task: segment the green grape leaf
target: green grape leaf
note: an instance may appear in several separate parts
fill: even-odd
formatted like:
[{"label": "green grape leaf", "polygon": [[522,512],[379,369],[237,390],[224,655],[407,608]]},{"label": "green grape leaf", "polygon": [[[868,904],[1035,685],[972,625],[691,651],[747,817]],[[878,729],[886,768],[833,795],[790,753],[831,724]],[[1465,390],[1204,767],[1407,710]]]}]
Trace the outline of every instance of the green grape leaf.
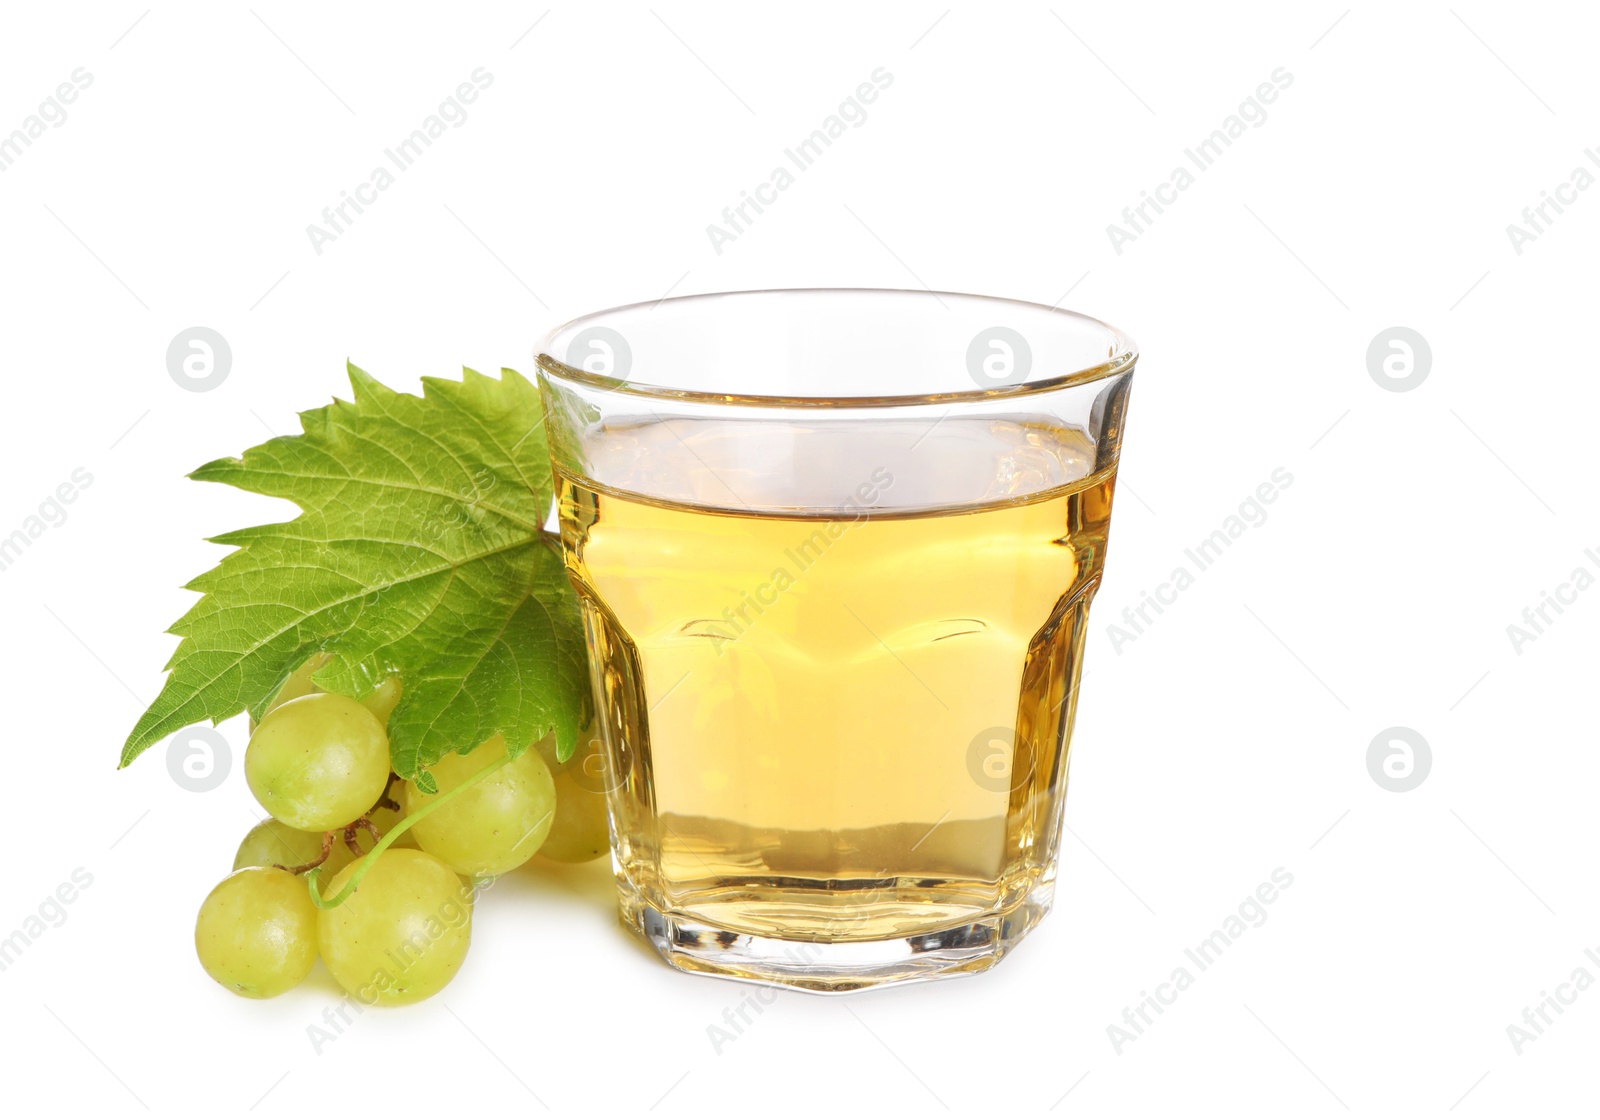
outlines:
[{"label": "green grape leaf", "polygon": [[121,751],[122,767],[160,739],[206,718],[215,723],[247,709],[257,720],[290,673],[318,650],[330,655],[312,679],[321,688],[361,697],[394,671],[401,675],[401,700],[388,721],[393,769],[402,776],[432,783],[425,769],[450,752],[465,752],[499,732],[516,754],[555,729],[559,759],[570,757],[591,708],[582,623],[555,538],[544,529],[553,486],[537,390],[509,368],[498,380],[466,369],[460,382],[425,377],[422,397],[393,391],[351,364],[352,399],[300,414],[303,434],[272,439],[236,457],[207,463],[189,477],[291,500],[303,511],[290,522],[241,529],[212,539],[236,549],[186,587],[203,596],[169,631],[181,638],[161,693],[137,723]]}]

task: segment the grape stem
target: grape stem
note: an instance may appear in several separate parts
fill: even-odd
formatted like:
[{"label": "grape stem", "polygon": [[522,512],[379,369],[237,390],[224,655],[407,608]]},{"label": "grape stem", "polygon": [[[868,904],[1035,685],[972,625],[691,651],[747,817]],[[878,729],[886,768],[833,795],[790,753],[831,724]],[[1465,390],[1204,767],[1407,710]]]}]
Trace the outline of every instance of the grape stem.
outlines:
[{"label": "grape stem", "polygon": [[285,867],[281,865],[274,865],[294,875],[298,875],[320,867],[331,856],[333,838],[338,830],[331,830],[324,833],[321,853],[316,860],[294,867]]},{"label": "grape stem", "polygon": [[320,883],[320,865],[308,868],[307,883],[312,902],[320,909],[329,910],[343,904],[355,890],[381,854],[417,822],[427,815],[509,763],[512,759],[507,753],[464,780],[452,789],[434,797],[426,804],[391,828],[358,863],[352,865],[353,869],[349,880],[332,899],[323,898]]},{"label": "grape stem", "polygon": [[389,795],[395,782],[399,780],[398,775],[391,771],[382,796],[375,805],[373,809],[383,808],[398,811],[401,807],[399,802]]}]

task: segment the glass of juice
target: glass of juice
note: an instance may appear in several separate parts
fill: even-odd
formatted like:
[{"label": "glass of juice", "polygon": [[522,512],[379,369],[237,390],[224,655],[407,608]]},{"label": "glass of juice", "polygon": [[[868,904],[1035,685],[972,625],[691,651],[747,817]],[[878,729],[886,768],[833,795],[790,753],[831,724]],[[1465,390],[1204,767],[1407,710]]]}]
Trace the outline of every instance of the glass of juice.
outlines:
[{"label": "glass of juice", "polygon": [[1050,908],[1088,611],[1104,565],[1117,462],[1136,351],[1130,338],[1102,322],[1042,305],[962,294],[886,290],[776,290],[678,297],[583,316],[549,333],[538,354],[565,561],[585,617],[622,918],[676,968],[828,992],[983,970],[1000,960]]}]

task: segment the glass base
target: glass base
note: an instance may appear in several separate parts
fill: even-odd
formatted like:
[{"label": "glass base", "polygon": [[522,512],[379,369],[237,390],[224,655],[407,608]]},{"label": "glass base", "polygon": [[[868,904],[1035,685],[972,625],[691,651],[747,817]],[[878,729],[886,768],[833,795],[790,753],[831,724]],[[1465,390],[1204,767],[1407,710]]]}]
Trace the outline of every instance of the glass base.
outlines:
[{"label": "glass base", "polygon": [[828,994],[840,994],[871,987],[896,985],[984,971],[999,962],[1043,917],[1050,908],[1054,884],[1042,883],[1011,907],[933,931],[875,941],[822,942],[780,939],[721,929],[685,914],[663,911],[648,903],[619,875],[621,917],[624,923],[650,943],[668,964],[682,971]]}]

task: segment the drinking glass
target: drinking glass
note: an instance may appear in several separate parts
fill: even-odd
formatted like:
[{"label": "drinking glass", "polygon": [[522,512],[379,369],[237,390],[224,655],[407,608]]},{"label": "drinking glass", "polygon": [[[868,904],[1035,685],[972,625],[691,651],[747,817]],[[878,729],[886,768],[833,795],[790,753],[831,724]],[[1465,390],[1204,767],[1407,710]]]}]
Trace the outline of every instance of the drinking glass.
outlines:
[{"label": "drinking glass", "polygon": [[1088,317],[1031,303],[936,291],[775,290],[678,297],[586,315],[550,332],[537,354],[566,567],[584,616],[622,918],[676,968],[828,992],[983,970],[998,961],[1044,916],[1051,903],[1088,607],[1101,578],[1125,410],[1137,352],[1128,336]]}]

